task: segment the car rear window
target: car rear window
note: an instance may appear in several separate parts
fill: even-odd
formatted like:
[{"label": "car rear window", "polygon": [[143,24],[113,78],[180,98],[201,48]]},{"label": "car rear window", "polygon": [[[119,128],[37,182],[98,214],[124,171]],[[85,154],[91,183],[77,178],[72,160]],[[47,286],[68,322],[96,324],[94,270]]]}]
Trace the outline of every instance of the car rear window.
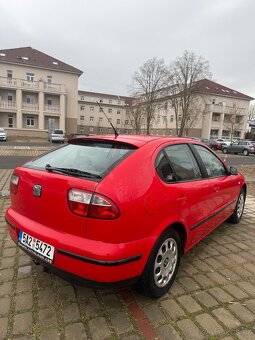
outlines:
[{"label": "car rear window", "polygon": [[45,155],[27,163],[23,166],[36,169],[45,169],[46,164],[53,167],[77,169],[79,170],[88,172],[102,177],[129,155],[137,148],[132,145],[119,143],[105,142],[83,141],[82,144],[69,144],[63,147],[53,151]]}]

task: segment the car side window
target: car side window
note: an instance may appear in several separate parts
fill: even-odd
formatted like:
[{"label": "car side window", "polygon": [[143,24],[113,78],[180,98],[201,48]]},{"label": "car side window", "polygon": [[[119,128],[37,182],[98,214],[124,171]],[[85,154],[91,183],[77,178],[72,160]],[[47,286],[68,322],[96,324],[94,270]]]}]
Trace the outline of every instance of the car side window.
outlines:
[{"label": "car side window", "polygon": [[205,167],[209,177],[211,178],[225,176],[226,174],[226,170],[224,166],[216,156],[206,148],[200,145],[194,145],[195,148],[200,156]]},{"label": "car side window", "polygon": [[158,156],[155,164],[156,170],[159,176],[163,181],[168,183],[176,181],[175,180],[175,175],[173,170],[166,155],[164,151],[161,151]]},{"label": "car side window", "polygon": [[177,181],[186,181],[200,179],[202,176],[199,167],[195,158],[188,145],[186,144],[178,144],[176,145],[172,145],[165,148],[165,151],[169,159],[175,173],[175,177]]}]

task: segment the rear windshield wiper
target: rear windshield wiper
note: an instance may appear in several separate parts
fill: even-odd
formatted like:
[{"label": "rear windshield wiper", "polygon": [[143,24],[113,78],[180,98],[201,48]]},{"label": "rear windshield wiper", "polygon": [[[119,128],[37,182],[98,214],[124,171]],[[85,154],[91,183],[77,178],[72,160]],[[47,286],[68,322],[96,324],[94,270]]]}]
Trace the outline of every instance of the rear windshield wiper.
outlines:
[{"label": "rear windshield wiper", "polygon": [[45,171],[46,170],[50,172],[59,172],[65,174],[77,176],[82,177],[92,178],[96,178],[101,179],[102,177],[102,176],[88,172],[84,171],[74,168],[68,168],[56,167],[52,166],[49,164],[48,163],[45,167]]}]

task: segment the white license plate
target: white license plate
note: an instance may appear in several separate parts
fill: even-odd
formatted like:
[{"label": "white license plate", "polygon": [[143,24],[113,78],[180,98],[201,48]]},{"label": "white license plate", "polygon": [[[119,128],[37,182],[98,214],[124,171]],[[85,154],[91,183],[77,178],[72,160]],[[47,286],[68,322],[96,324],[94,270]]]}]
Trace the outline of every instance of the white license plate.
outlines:
[{"label": "white license plate", "polygon": [[55,250],[53,246],[40,240],[39,240],[24,232],[20,231],[19,234],[19,244],[23,246],[31,251],[43,259],[51,263],[52,263],[54,256],[54,250]]}]

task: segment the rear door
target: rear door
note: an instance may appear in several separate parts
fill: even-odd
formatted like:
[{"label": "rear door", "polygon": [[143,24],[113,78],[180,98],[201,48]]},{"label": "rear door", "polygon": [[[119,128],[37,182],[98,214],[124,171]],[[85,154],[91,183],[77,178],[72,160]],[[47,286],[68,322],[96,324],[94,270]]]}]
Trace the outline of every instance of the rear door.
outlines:
[{"label": "rear door", "polygon": [[[169,204],[174,207],[175,211],[181,218],[191,236],[188,239],[187,249],[200,240],[208,232],[210,227],[207,222],[206,219],[208,215],[212,214],[212,190],[210,182],[205,176],[201,170],[188,144],[178,144],[174,145],[170,145],[160,152],[157,160],[156,169],[161,179],[165,182],[164,189],[168,192]],[[172,214],[172,209],[168,212]]]}]

